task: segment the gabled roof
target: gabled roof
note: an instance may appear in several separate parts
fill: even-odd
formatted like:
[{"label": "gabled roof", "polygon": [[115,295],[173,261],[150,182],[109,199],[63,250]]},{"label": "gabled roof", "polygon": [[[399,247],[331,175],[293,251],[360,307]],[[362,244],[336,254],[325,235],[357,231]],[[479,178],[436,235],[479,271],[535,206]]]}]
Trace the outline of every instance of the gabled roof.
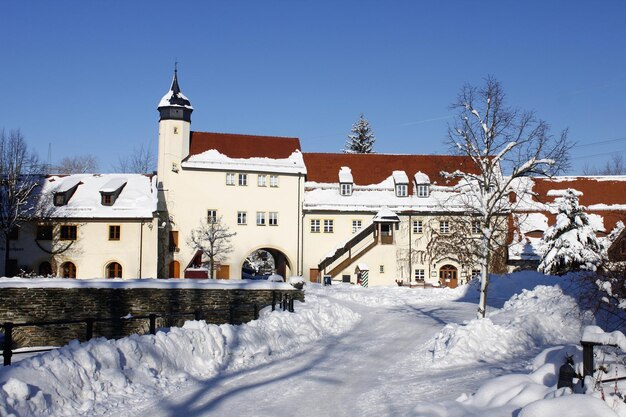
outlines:
[{"label": "gabled roof", "polygon": [[425,173],[435,185],[447,185],[456,184],[456,180],[447,181],[441,174],[441,170],[451,172],[458,170],[466,172],[477,172],[470,158],[461,156],[435,155],[408,155],[374,154],[319,153],[303,153],[305,164],[307,168],[307,180],[320,183],[337,183],[337,173],[343,165],[350,168],[354,179],[354,183],[360,185],[367,185],[380,183],[392,175],[393,171],[404,171],[407,175],[412,176],[418,172]]},{"label": "gabled roof", "polygon": [[[199,154],[212,149],[217,150],[218,152],[231,158],[260,158],[283,159],[288,158],[295,151],[301,151],[299,138],[265,136],[247,135],[222,133],[202,132],[191,132],[190,145],[190,156]],[[334,174],[339,170],[339,166]]]}]

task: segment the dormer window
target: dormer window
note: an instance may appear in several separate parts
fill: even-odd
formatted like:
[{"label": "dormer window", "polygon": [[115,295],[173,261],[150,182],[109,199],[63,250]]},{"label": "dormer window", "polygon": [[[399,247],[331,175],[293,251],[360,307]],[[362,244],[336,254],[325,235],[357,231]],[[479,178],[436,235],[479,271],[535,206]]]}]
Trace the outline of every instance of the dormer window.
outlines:
[{"label": "dormer window", "polygon": [[77,178],[68,177],[56,189],[53,194],[53,204],[56,206],[62,206],[67,205],[81,183],[81,181]]},{"label": "dormer window", "polygon": [[395,187],[395,195],[398,197],[408,197],[408,187],[409,181],[407,176],[404,171],[393,171],[392,176],[394,181]]},{"label": "dormer window", "polygon": [[408,185],[406,184],[396,184],[396,188],[395,186],[396,192],[396,196],[399,197],[407,197],[408,195]]},{"label": "dormer window", "polygon": [[417,196],[422,198],[430,196],[429,195],[429,185],[425,184],[419,184],[421,185],[417,185]]},{"label": "dormer window", "polygon": [[352,195],[354,182],[351,171],[350,167],[341,167],[338,174],[340,186],[340,195],[344,196],[348,196]]},{"label": "dormer window", "polygon": [[124,178],[114,178],[109,181],[100,189],[101,199],[101,205],[106,206],[113,206],[128,181]]},{"label": "dormer window", "polygon": [[417,197],[421,198],[425,198],[429,197],[430,189],[430,180],[427,175],[423,173],[418,171],[414,176]]}]

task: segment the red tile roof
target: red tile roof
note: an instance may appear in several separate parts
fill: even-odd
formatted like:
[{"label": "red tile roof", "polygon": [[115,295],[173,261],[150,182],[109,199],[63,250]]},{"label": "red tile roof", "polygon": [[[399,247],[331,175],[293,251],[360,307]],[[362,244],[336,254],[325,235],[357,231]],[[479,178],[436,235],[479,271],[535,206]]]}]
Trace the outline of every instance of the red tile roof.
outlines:
[{"label": "red tile roof", "polygon": [[233,158],[250,158],[255,157],[279,159],[287,158],[295,151],[300,149],[300,143],[298,138],[280,137],[262,136],[204,132],[191,132],[190,145],[190,155],[194,155],[202,153],[208,150],[214,149],[227,156]]},{"label": "red tile roof", "polygon": [[537,200],[543,202],[553,202],[555,197],[547,195],[548,191],[553,190],[565,190],[569,188],[575,189],[583,193],[579,200],[580,204],[587,206],[594,204],[605,204],[609,205],[618,204],[626,204],[626,180],[610,180],[605,177],[561,177],[556,179],[542,178],[536,178],[533,190],[537,195]]},{"label": "red tile roof", "polygon": [[405,171],[411,183],[414,175],[419,171],[429,176],[430,182],[440,185],[451,184],[441,175],[441,171],[451,172],[458,170],[469,172],[477,172],[469,157],[442,155],[406,155],[372,154],[320,153],[303,153],[304,161],[307,168],[307,180],[323,183],[338,183],[338,171],[343,165],[351,168],[354,183],[360,185],[367,185],[380,183],[391,175],[393,171]]}]

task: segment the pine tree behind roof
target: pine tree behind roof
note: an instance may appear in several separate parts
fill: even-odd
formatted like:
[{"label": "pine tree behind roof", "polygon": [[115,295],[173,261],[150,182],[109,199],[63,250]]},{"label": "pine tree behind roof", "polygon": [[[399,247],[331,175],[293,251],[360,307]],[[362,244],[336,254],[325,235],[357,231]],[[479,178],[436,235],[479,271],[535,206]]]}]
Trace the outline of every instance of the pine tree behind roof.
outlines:
[{"label": "pine tree behind roof", "polygon": [[348,135],[348,139],[344,151],[346,153],[372,153],[375,140],[375,137],[367,119],[365,119],[363,114],[361,114],[358,121],[353,124],[351,131],[352,133]]}]

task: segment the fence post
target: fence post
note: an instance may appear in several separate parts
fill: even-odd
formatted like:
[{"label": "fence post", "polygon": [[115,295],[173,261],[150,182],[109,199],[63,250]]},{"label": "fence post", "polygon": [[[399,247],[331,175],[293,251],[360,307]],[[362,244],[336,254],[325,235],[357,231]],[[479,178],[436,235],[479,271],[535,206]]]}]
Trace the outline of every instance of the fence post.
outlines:
[{"label": "fence post", "polygon": [[581,344],[583,348],[583,378],[588,375],[591,376],[593,375],[594,368],[593,359],[593,352],[595,343],[582,341]]},{"label": "fence post", "polygon": [[288,306],[288,294],[283,294],[282,303],[282,310],[285,311],[287,310]]},{"label": "fence post", "polygon": [[152,314],[149,314],[149,328],[150,334],[155,335],[156,333],[156,314]]},{"label": "fence post", "polygon": [[257,303],[254,303],[254,320],[258,320],[259,316],[259,307]]},{"label": "fence post", "polygon": [[272,291],[272,311],[275,311],[276,297],[276,292],[274,291]]},{"label": "fence post", "polygon": [[92,318],[88,318],[85,320],[86,324],[86,341],[88,341],[92,339],[93,337],[93,331],[94,319]]},{"label": "fence post", "polygon": [[197,321],[201,320],[202,316],[202,314],[201,310],[195,310],[194,313],[194,319]]},{"label": "fence post", "polygon": [[289,305],[289,312],[293,312],[292,313],[295,311],[294,308],[294,299],[293,295],[290,296]]},{"label": "fence post", "polygon": [[6,322],[3,324],[4,332],[3,355],[3,361],[5,367],[11,365],[12,349],[12,338],[13,322]]}]

